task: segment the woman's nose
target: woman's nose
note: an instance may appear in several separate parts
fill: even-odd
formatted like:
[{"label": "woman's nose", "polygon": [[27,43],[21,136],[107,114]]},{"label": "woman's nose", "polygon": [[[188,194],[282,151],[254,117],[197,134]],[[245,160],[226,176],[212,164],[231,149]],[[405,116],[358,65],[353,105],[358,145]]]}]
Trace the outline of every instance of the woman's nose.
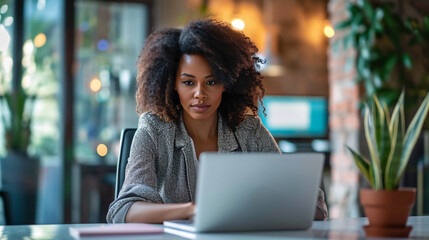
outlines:
[{"label": "woman's nose", "polygon": [[203,86],[199,84],[196,87],[194,95],[194,98],[201,99],[205,99],[207,96],[205,92],[204,86]]}]

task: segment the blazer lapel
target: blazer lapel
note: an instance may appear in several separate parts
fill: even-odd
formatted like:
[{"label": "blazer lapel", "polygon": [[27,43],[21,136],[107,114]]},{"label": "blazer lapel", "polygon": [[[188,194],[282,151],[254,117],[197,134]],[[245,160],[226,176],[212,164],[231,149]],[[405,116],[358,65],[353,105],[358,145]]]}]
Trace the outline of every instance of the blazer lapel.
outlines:
[{"label": "blazer lapel", "polygon": [[179,126],[176,130],[175,141],[175,147],[181,149],[185,163],[186,169],[188,189],[190,194],[191,201],[195,201],[197,174],[198,166],[199,164],[197,160],[194,156],[194,152],[191,139],[187,133],[186,129],[183,122],[183,117],[180,120]]},{"label": "blazer lapel", "polygon": [[234,134],[223,122],[222,118],[219,113],[218,118],[218,152],[232,152],[236,151],[239,147],[239,145]]}]

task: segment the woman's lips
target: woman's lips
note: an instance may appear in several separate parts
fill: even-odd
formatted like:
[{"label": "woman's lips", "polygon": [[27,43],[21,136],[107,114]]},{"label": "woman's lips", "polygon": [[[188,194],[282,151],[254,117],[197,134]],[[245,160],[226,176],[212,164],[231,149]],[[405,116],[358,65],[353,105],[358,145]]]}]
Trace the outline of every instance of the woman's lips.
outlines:
[{"label": "woman's lips", "polygon": [[207,110],[210,106],[211,105],[201,104],[195,104],[190,106],[196,111],[199,112],[203,112]]}]

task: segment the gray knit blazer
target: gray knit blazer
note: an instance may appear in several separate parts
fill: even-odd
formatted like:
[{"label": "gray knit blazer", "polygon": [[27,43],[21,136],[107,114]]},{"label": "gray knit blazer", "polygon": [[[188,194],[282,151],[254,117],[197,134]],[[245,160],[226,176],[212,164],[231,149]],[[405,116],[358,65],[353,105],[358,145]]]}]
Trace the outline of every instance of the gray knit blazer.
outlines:
[{"label": "gray knit blazer", "polygon": [[[140,117],[138,127],[132,143],[126,171],[124,183],[118,197],[109,207],[107,218],[108,223],[124,223],[126,214],[133,203],[137,201],[142,201],[154,203],[182,203],[195,201],[196,180],[199,163],[196,156],[192,140],[187,133],[183,120],[178,124],[166,122],[155,115],[150,113],[143,113]],[[218,117],[218,152],[232,152],[236,151],[249,152],[280,152],[275,140],[261,122],[260,117],[248,115],[244,120],[233,133],[223,122],[221,117]],[[326,210],[322,192],[321,196]]]}]

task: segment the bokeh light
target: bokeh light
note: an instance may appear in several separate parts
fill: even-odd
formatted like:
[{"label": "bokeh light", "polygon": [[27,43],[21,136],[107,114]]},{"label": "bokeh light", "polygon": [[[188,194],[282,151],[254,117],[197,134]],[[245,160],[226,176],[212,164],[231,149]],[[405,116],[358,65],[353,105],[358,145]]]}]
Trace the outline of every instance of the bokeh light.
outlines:
[{"label": "bokeh light", "polygon": [[11,39],[9,34],[3,25],[0,25],[0,51],[6,51],[8,49],[10,42]]},{"label": "bokeh light", "polygon": [[11,26],[12,25],[14,21],[13,17],[9,16],[10,17],[6,17],[4,21],[4,25],[7,27]]},{"label": "bokeh light", "polygon": [[234,19],[231,23],[231,24],[233,27],[234,28],[238,30],[243,30],[245,28],[245,24],[243,20],[238,18]]},{"label": "bokeh light", "polygon": [[5,14],[8,10],[8,5],[4,4],[6,5],[2,5],[0,8],[0,14]]},{"label": "bokeh light", "polygon": [[335,31],[331,25],[325,25],[324,29],[324,33],[326,37],[331,38],[335,35]]},{"label": "bokeh light", "polygon": [[31,40],[27,40],[24,44],[23,49],[24,54],[27,55],[31,55],[34,49],[34,46]]},{"label": "bokeh light", "polygon": [[46,38],[45,34],[41,33],[39,33],[34,39],[34,43],[35,47],[39,48],[40,47],[44,46],[46,42]]},{"label": "bokeh light", "polygon": [[95,78],[91,80],[90,83],[90,90],[94,92],[96,92],[100,91],[101,87],[101,83],[100,79],[96,78]]},{"label": "bokeh light", "polygon": [[109,42],[107,40],[103,39],[99,41],[97,45],[97,47],[100,51],[104,51],[108,49],[109,47]]},{"label": "bokeh light", "polygon": [[103,157],[107,155],[108,149],[106,145],[104,144],[99,144],[97,147],[97,152],[99,156]]}]

